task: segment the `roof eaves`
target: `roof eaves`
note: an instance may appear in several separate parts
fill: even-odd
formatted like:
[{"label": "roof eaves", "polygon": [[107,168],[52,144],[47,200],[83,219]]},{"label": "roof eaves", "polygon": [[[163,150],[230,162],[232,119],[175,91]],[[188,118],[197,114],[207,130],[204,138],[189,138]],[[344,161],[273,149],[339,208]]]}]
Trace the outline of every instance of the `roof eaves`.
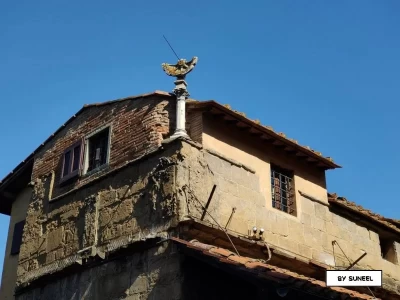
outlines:
[{"label": "roof eaves", "polygon": [[371,296],[341,287],[327,287],[325,282],[285,269],[269,264],[262,260],[238,255],[230,250],[207,244],[202,243],[196,240],[188,241],[172,237],[171,239],[176,243],[186,247],[187,248],[195,251],[199,254],[209,256],[219,260],[220,262],[225,264],[228,263],[242,267],[242,270],[257,274],[262,278],[271,279],[283,283],[287,282],[285,280],[304,282],[308,282],[321,291],[331,290],[342,294],[346,294],[357,299],[371,299]]},{"label": "roof eaves", "polygon": [[400,231],[400,222],[396,220],[386,218],[383,216],[373,212],[355,203],[350,201],[343,197],[338,197],[336,193],[328,193],[328,201],[330,204],[337,205],[352,212],[354,212],[365,217],[371,221],[379,223],[387,228],[397,232],[399,235]]},{"label": "roof eaves", "polygon": [[91,107],[102,106],[124,101],[129,100],[133,100],[147,97],[156,95],[159,96],[172,96],[172,94],[167,92],[156,90],[156,91],[135,96],[132,96],[114,100],[106,101],[106,102],[90,104],[86,104],[76,113],[71,117],[52,134],[24,160],[0,181],[0,190],[4,184],[8,181],[12,180],[12,179],[19,169],[23,167],[30,159],[33,159],[34,155],[38,152],[57,134],[66,126],[86,109]]},{"label": "roof eaves", "polygon": [[219,103],[214,100],[207,100],[209,101],[196,102],[192,102],[188,103],[188,107],[205,108],[211,106],[220,110],[227,114],[228,114],[251,126],[256,128],[261,131],[284,143],[289,146],[294,147],[298,151],[312,157],[318,161],[326,165],[330,169],[341,168],[341,166],[333,162],[333,159],[329,157],[323,157],[321,153],[312,149],[309,147],[300,145],[296,140],[285,137],[287,136],[283,133],[278,133],[274,131],[272,127],[268,126],[261,125],[258,120],[252,120],[246,117],[244,113],[236,111],[231,109],[229,105],[223,105]]},{"label": "roof eaves", "polygon": [[94,107],[103,106],[116,103],[118,102],[122,102],[128,100],[133,100],[141,98],[145,98],[151,96],[173,96],[173,94],[164,91],[156,90],[153,92],[147,93],[134,96],[131,96],[118,99],[112,100],[107,101],[98,103],[86,104],[84,105],[85,109],[87,107]]}]

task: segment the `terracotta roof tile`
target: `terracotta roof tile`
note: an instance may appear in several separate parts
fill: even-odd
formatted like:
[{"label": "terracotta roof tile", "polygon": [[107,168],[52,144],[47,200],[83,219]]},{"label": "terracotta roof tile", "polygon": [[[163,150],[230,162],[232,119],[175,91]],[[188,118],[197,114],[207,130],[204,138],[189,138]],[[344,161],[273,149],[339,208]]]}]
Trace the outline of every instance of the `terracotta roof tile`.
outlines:
[{"label": "terracotta roof tile", "polygon": [[379,223],[384,226],[389,228],[399,233],[400,233],[400,221],[392,219],[386,218],[367,209],[355,203],[350,201],[343,197],[338,197],[336,193],[328,193],[328,200],[330,204],[336,204],[340,206],[353,212],[356,212],[363,215],[371,220]]},{"label": "terracotta roof tile", "polygon": [[246,257],[238,256],[236,255],[232,255],[228,257],[228,259],[242,264],[245,265],[248,263],[252,262],[253,260],[253,259]]},{"label": "terracotta roof tile", "polygon": [[218,254],[224,257],[228,257],[232,255],[236,255],[234,253],[228,250],[222,248],[218,248],[214,247],[209,250],[209,251],[214,254]]},{"label": "terracotta roof tile", "polygon": [[[206,244],[201,243],[197,241],[192,241],[190,249],[197,249],[198,253],[203,254],[210,254],[210,253],[222,263],[233,264],[239,266],[244,266],[247,271],[254,273],[261,278],[265,278],[271,280],[282,283],[286,283],[290,282],[297,287],[301,287],[304,289],[314,290],[321,293],[333,291],[349,296],[356,299],[377,299],[365,294],[361,293],[341,287],[327,287],[325,282],[293,272],[289,270],[277,267],[249,257],[238,256],[238,255],[226,249]],[[188,242],[177,238],[170,238],[174,241],[180,244],[188,246]]]}]

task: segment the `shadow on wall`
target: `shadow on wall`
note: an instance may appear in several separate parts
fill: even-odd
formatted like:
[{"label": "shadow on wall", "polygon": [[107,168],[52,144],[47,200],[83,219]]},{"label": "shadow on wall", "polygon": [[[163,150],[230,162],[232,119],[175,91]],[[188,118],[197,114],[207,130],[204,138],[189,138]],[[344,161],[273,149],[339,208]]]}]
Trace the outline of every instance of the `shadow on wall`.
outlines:
[{"label": "shadow on wall", "polygon": [[174,246],[169,243],[163,243],[158,246],[148,250],[128,256],[124,256],[102,265],[88,269],[33,290],[28,293],[16,297],[16,300],[40,299],[43,300],[69,300],[92,299],[100,300],[135,299],[181,299],[181,291],[182,275],[180,269],[180,263],[181,259]]}]

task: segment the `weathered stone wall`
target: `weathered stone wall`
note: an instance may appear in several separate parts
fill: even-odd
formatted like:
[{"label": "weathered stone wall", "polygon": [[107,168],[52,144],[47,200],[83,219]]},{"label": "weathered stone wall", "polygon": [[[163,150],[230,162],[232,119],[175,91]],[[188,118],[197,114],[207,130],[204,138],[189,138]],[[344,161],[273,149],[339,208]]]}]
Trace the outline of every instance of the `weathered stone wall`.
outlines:
[{"label": "weathered stone wall", "polygon": [[111,252],[133,242],[162,235],[171,227],[176,226],[177,222],[177,207],[174,188],[174,175],[176,162],[180,159],[178,154],[179,144],[175,143],[166,149],[145,157],[112,173],[103,175],[94,182],[74,191],[55,201],[49,201],[47,191],[52,181],[51,176],[39,178],[35,182],[33,195],[28,211],[21,250],[18,271],[18,285],[25,284],[39,278],[45,274],[60,270],[87,256]]},{"label": "weathered stone wall", "polygon": [[[203,261],[181,254],[172,242],[164,242],[148,250],[133,253],[108,262],[102,265],[94,266],[78,272],[59,278],[41,286],[37,286],[23,294],[17,295],[16,300],[78,300],[85,299],[108,300],[186,300],[208,299],[212,300],[229,299],[277,299],[276,291],[271,287],[269,296],[265,292],[261,294],[258,286],[235,275],[211,266]],[[269,286],[264,283],[263,289]]]},{"label": "weathered stone wall", "polygon": [[162,243],[158,246],[142,252],[131,254],[95,267],[91,267],[86,269],[48,283],[44,286],[38,287],[16,297],[17,300],[52,300],[56,299],[61,300],[74,300],[89,299],[104,300],[123,299],[130,300],[153,299],[168,299],[175,300],[182,299],[182,284],[181,259],[173,244],[167,243]]},{"label": "weathered stone wall", "polygon": [[[186,144],[182,150],[183,161],[179,165],[177,172],[177,188],[181,193],[181,201],[186,201],[187,205],[182,215],[186,214],[195,219],[199,219],[202,213],[213,185],[218,185],[208,210],[222,227],[226,225],[235,206],[236,210],[228,227],[231,230],[243,235],[248,235],[253,226],[266,229],[264,235],[267,243],[304,259],[311,259],[332,266],[348,266],[349,263],[337,245],[333,246],[332,241],[337,241],[347,257],[353,261],[360,257],[364,250],[369,254],[359,262],[358,267],[369,269],[384,270],[384,282],[393,290],[400,288],[400,266],[385,260],[381,256],[378,233],[371,230],[346,218],[333,213],[323,199],[319,199],[324,205],[302,196],[297,196],[296,200],[302,208],[300,215],[293,216],[268,206],[271,201],[271,196],[266,197],[260,185],[260,174],[247,169],[238,162],[222,158],[205,149],[200,149]],[[206,215],[205,221],[216,224],[210,216]],[[271,184],[269,179],[264,185]],[[301,192],[308,193],[307,189]]]}]

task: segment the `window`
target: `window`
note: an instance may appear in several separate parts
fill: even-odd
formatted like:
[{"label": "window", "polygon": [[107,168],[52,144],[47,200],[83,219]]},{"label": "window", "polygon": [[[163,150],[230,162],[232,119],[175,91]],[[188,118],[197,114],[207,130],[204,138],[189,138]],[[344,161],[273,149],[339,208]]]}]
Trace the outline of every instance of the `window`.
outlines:
[{"label": "window", "polygon": [[393,263],[398,263],[397,258],[395,246],[393,240],[379,236],[380,245],[381,249],[381,254],[382,258],[389,261]]},{"label": "window", "polygon": [[69,179],[78,175],[81,169],[82,161],[83,150],[83,146],[82,141],[79,141],[64,151],[63,160],[63,164],[61,176],[61,182],[63,182]]},{"label": "window", "polygon": [[108,126],[107,128],[95,133],[87,138],[86,143],[85,171],[85,173],[88,173],[98,169],[108,164],[109,158],[109,137],[110,129]]},{"label": "window", "polygon": [[293,172],[280,168],[276,166],[271,166],[271,180],[272,202],[272,207],[273,207],[282,211],[290,214],[295,216],[295,202],[293,182]]},{"label": "window", "polygon": [[11,250],[10,254],[13,255],[19,254],[22,241],[23,230],[25,222],[26,221],[22,221],[20,222],[19,222],[14,225],[14,229],[12,241]]}]

